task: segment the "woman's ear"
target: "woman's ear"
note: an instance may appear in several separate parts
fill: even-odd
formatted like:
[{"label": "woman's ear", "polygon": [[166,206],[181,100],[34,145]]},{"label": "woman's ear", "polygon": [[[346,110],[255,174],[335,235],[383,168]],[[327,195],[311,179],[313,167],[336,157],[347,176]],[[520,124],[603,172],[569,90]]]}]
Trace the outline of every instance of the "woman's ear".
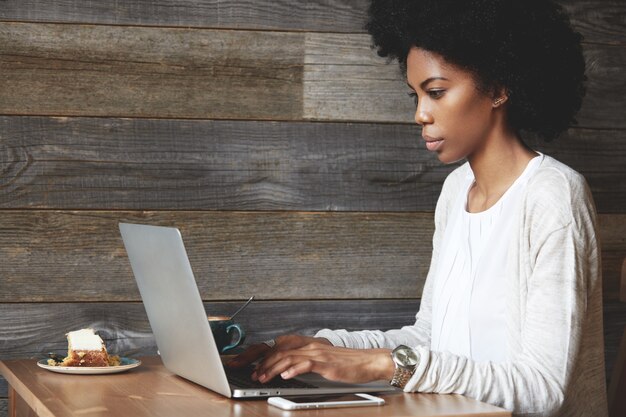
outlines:
[{"label": "woman's ear", "polygon": [[501,87],[497,87],[499,88],[494,89],[493,98],[493,107],[495,108],[500,106],[508,100],[508,92],[505,88]]}]

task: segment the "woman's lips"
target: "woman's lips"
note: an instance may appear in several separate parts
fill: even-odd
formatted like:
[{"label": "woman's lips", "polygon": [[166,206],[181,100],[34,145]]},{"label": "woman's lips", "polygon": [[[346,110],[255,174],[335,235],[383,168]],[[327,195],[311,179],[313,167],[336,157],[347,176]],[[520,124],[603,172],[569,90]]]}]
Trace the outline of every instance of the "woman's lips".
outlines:
[{"label": "woman's lips", "polygon": [[436,151],[440,149],[443,144],[444,140],[445,139],[432,138],[427,136],[423,136],[423,137],[426,142],[426,146],[429,151]]}]

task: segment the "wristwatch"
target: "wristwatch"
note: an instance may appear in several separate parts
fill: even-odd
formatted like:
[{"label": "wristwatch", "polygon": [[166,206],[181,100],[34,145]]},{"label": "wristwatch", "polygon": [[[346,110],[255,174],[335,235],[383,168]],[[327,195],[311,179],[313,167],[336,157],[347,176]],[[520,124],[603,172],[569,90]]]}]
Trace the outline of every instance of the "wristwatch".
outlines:
[{"label": "wristwatch", "polygon": [[392,359],[395,365],[395,371],[392,379],[389,383],[393,386],[403,389],[406,385],[415,371],[416,367],[419,362],[419,354],[411,348],[404,345],[400,345],[391,352]]}]

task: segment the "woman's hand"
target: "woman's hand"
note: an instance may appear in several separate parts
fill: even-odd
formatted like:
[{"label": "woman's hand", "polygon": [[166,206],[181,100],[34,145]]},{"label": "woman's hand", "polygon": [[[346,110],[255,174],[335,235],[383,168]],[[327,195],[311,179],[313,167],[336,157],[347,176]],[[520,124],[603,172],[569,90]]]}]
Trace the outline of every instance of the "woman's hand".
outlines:
[{"label": "woman's hand", "polygon": [[351,383],[363,383],[378,380],[391,380],[395,369],[389,349],[351,349],[332,346],[328,343],[314,341],[294,349],[271,350],[257,366],[251,378],[264,383],[279,375],[284,379],[289,379],[301,374],[312,372],[319,374],[328,380]]},{"label": "woman's hand", "polygon": [[295,335],[290,335],[280,336],[275,339],[275,344],[273,348],[263,343],[255,344],[250,346],[241,354],[227,362],[227,366],[236,368],[248,366],[249,365],[269,354],[276,352],[296,349],[312,343],[317,343],[331,345],[331,343],[326,339],[303,336],[293,334]]}]

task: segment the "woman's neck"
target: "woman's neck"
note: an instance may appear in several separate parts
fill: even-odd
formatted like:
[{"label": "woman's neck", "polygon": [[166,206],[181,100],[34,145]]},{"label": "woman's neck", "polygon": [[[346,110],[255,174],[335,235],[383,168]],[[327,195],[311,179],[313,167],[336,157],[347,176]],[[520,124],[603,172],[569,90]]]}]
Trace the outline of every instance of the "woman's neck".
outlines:
[{"label": "woman's neck", "polygon": [[468,195],[468,211],[473,212],[483,211],[494,205],[519,176],[521,175],[531,159],[537,156],[536,152],[526,146],[516,133],[501,133],[490,138],[485,143],[484,147],[467,158],[473,171],[475,182]]}]

